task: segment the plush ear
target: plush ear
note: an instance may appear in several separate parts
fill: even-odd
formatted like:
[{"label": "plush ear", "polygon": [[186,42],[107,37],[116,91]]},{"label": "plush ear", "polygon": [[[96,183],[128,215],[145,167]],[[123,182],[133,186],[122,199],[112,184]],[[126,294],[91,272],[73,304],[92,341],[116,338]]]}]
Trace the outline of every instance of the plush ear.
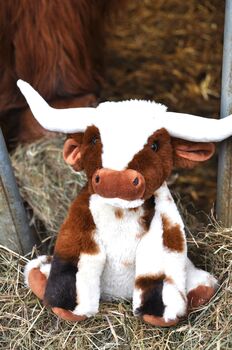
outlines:
[{"label": "plush ear", "polygon": [[173,137],[172,142],[174,149],[174,165],[178,167],[185,168],[192,168],[197,165],[200,162],[206,161],[212,157],[215,151],[215,145],[212,143],[210,143],[192,142],[174,138]]},{"label": "plush ear", "polygon": [[70,165],[76,171],[84,170],[81,164],[81,150],[80,152],[83,137],[83,133],[79,133],[77,134],[72,135],[65,141],[63,151],[63,157],[66,163]]}]

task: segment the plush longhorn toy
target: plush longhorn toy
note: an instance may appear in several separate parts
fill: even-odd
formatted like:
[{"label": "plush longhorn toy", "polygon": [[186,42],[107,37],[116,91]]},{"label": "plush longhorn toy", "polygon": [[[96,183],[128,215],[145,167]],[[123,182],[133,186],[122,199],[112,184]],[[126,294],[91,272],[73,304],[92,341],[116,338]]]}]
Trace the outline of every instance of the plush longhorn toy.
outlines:
[{"label": "plush longhorn toy", "polygon": [[183,222],[167,186],[166,181],[174,166],[191,167],[210,158],[213,154],[215,147],[211,142],[218,142],[232,135],[232,115],[221,120],[210,119],[184,114],[168,112],[165,106],[152,102],[134,100],[119,102],[103,102],[96,108],[55,109],[50,107],[30,85],[20,80],[18,84],[38,122],[47,130],[66,133],[70,135],[65,143],[63,152],[65,161],[77,171],[84,169],[87,175],[88,183],[71,205],[67,217],[58,234],[53,257],[41,256],[29,262],[25,269],[26,283],[36,295],[60,317],[67,320],[80,321],[98,313],[100,299],[107,300],[122,298],[133,299],[133,310],[135,315],[141,317],[144,321],[157,326],[174,326],[192,308],[208,302],[215,292],[217,285],[216,279],[206,271],[196,268],[187,256],[187,248]]}]

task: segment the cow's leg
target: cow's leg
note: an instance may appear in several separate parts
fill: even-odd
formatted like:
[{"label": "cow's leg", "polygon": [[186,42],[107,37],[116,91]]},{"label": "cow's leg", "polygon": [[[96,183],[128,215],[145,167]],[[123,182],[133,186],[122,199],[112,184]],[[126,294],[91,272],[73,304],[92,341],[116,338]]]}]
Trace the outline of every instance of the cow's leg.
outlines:
[{"label": "cow's leg", "polygon": [[84,317],[82,316],[89,317],[95,315],[98,311],[100,295],[100,279],[103,269],[105,261],[105,252],[99,243],[97,252],[90,254],[84,253],[80,253],[76,264],[69,260],[62,258],[56,252],[53,258],[51,269],[46,288],[44,298],[44,302],[56,310],[61,308],[67,310],[71,310],[73,315]]},{"label": "cow's leg", "polygon": [[133,297],[133,308],[135,315],[139,315],[145,321],[154,325],[167,327],[178,323],[180,317],[184,316],[186,312],[187,301],[186,294],[186,259],[185,254],[175,253],[166,254],[162,242],[162,235],[161,224],[159,231],[156,224],[156,230],[146,234],[138,246],[136,260],[136,275],[134,292]]},{"label": "cow's leg", "polygon": [[201,269],[196,268],[192,262],[187,258],[187,289],[188,307],[189,311],[190,309],[198,307],[207,303],[212,297],[215,293],[218,287],[217,280],[209,273]]},{"label": "cow's leg", "polygon": [[169,326],[178,323],[179,319],[185,315],[187,310],[186,283],[186,266],[187,258],[186,243],[183,223],[173,200],[168,189],[165,185],[156,193],[155,206],[156,211],[149,230],[143,237],[138,246],[136,254],[136,273],[135,286],[133,298],[133,307],[134,313],[141,316],[147,322],[159,326]]},{"label": "cow's leg", "polygon": [[[51,268],[51,263],[52,257],[44,255],[30,261],[25,267],[24,273],[25,279],[25,283],[39,299],[43,300],[47,283],[47,280],[49,276]],[[85,319],[87,317],[82,317],[74,315],[71,311],[60,308],[52,308],[53,312],[59,317],[65,320],[72,321],[80,321]]]},{"label": "cow's leg", "polygon": [[104,266],[106,257],[105,253],[104,248],[99,246],[99,252],[94,255],[82,253],[80,256],[78,264],[78,270],[76,276],[77,305],[73,311],[73,314],[78,315],[85,315],[88,317],[95,315],[98,311],[99,307],[100,293],[100,281],[101,275],[103,271]]},{"label": "cow's leg", "polygon": [[[95,314],[98,310],[100,295],[100,278],[103,268],[105,260],[105,254],[101,248],[96,255],[81,254],[79,259],[77,268],[75,270],[69,263],[61,261],[57,256],[54,257],[51,268],[51,257],[41,256],[29,262],[26,266],[24,274],[25,274],[25,282],[37,297],[43,300],[52,307],[53,312],[61,318],[70,321],[80,321],[90,316]],[[70,307],[72,311],[69,310]]]}]

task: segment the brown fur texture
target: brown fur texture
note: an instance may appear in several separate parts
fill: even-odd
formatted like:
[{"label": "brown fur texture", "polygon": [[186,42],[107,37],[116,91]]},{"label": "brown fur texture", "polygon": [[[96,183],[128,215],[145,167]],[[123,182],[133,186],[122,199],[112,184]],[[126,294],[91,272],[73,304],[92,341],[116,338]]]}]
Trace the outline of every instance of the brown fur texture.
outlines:
[{"label": "brown fur texture", "polygon": [[[85,95],[91,94],[98,96],[102,78],[104,37],[104,25],[110,15],[125,5],[126,1],[120,0],[69,0],[65,1],[55,0],[8,0],[0,2],[0,72],[1,79],[0,92],[0,123],[5,125],[5,132],[9,138],[14,130],[21,127],[18,122],[28,110],[26,104],[16,85],[16,81],[20,78],[30,82],[49,103],[56,100],[64,101],[64,106],[61,102],[61,107],[65,107],[66,99],[77,99]],[[80,102],[72,100],[72,108]],[[84,104],[92,103],[87,96],[88,103],[84,102]],[[22,139],[26,140],[25,132]]]},{"label": "brown fur texture", "polygon": [[[146,187],[145,192],[143,196],[144,199],[148,199],[153,195],[154,191],[160,187],[165,179],[170,175],[173,165],[173,154],[171,142],[171,138],[166,130],[162,128],[149,137],[147,143],[142,150],[135,155],[133,159],[128,165],[128,169],[133,169],[141,173],[145,179]],[[154,141],[158,142],[159,146],[157,152],[153,151],[152,146]]]},{"label": "brown fur texture", "polygon": [[95,225],[91,214],[88,206],[89,202],[89,194],[86,186],[71,205],[67,218],[61,228],[56,241],[54,253],[64,260],[72,262],[73,264],[77,264],[80,253],[93,254],[98,253],[98,248],[96,244],[93,239],[94,229],[95,231]]},{"label": "brown fur texture", "polygon": [[154,196],[151,196],[149,199],[144,202],[143,207],[144,211],[144,215],[140,218],[140,223],[141,223],[143,227],[145,232],[146,232],[149,230],[151,222],[155,213],[155,205]]},{"label": "brown fur texture", "polygon": [[165,307],[162,298],[163,283],[165,279],[165,274],[155,276],[151,275],[137,277],[135,281],[135,287],[142,290],[141,301],[141,306],[137,309],[136,309],[135,313],[140,316],[147,315],[152,315],[156,317],[162,317]]},{"label": "brown fur texture", "polygon": [[179,224],[175,224],[171,223],[168,217],[164,215],[162,215],[163,233],[163,241],[164,247],[165,247],[172,251],[178,252],[182,252],[184,249],[184,240],[183,233],[181,232]]},{"label": "brown fur texture", "polygon": [[115,212],[115,217],[118,219],[122,219],[124,215],[123,210],[119,208],[115,209],[115,210],[114,214]]}]

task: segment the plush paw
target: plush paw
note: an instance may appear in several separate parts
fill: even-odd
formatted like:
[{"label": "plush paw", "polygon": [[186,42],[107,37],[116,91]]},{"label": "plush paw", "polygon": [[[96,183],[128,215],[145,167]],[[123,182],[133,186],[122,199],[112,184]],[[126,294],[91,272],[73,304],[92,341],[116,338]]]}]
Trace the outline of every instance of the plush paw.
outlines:
[{"label": "plush paw", "polygon": [[159,281],[161,282],[156,283],[155,288],[151,288],[145,291],[135,291],[134,294],[133,304],[134,308],[134,314],[142,318],[146,322],[156,326],[165,327],[176,325],[181,317],[182,317],[186,314],[187,304],[187,300],[184,295],[178,291],[177,287],[173,284],[166,282]]},{"label": "plush paw", "polygon": [[187,309],[187,300],[185,296],[180,292],[174,284],[165,283],[164,285],[163,292],[163,300],[165,307],[163,317],[166,323],[167,322],[173,322],[178,319],[186,315]]},{"label": "plush paw", "polygon": [[215,293],[217,289],[216,286],[209,286],[199,285],[199,286],[193,289],[189,292],[187,296],[188,302],[188,311],[192,311],[191,310],[199,307],[208,303]]},{"label": "plush paw", "polygon": [[37,297],[41,300],[43,300],[46,286],[47,282],[47,280],[46,276],[42,273],[41,272],[39,268],[33,268],[29,271],[27,279],[28,286]]},{"label": "plush paw", "polygon": [[179,319],[177,318],[173,320],[167,321],[162,317],[158,317],[151,315],[144,315],[142,318],[144,322],[145,322],[154,326],[161,327],[169,327],[177,325],[179,321]]},{"label": "plush paw", "polygon": [[85,315],[86,317],[90,317],[96,315],[98,312],[99,307],[99,303],[88,303],[85,305],[81,303],[79,303],[75,308],[73,311],[73,314],[80,316]]},{"label": "plush paw", "polygon": [[[46,276],[41,272],[39,268],[33,268],[28,272],[27,281],[29,287],[36,296],[42,301],[44,297],[47,280]],[[53,307],[52,309],[53,313],[57,315],[60,318],[67,321],[79,322],[84,320],[88,317],[84,315],[77,315],[72,312],[73,311],[62,309],[64,308]]]},{"label": "plush paw", "polygon": [[76,315],[72,312],[71,311],[56,307],[53,307],[52,310],[58,317],[64,320],[68,321],[79,322],[84,320],[87,319],[87,316],[83,315]]}]

